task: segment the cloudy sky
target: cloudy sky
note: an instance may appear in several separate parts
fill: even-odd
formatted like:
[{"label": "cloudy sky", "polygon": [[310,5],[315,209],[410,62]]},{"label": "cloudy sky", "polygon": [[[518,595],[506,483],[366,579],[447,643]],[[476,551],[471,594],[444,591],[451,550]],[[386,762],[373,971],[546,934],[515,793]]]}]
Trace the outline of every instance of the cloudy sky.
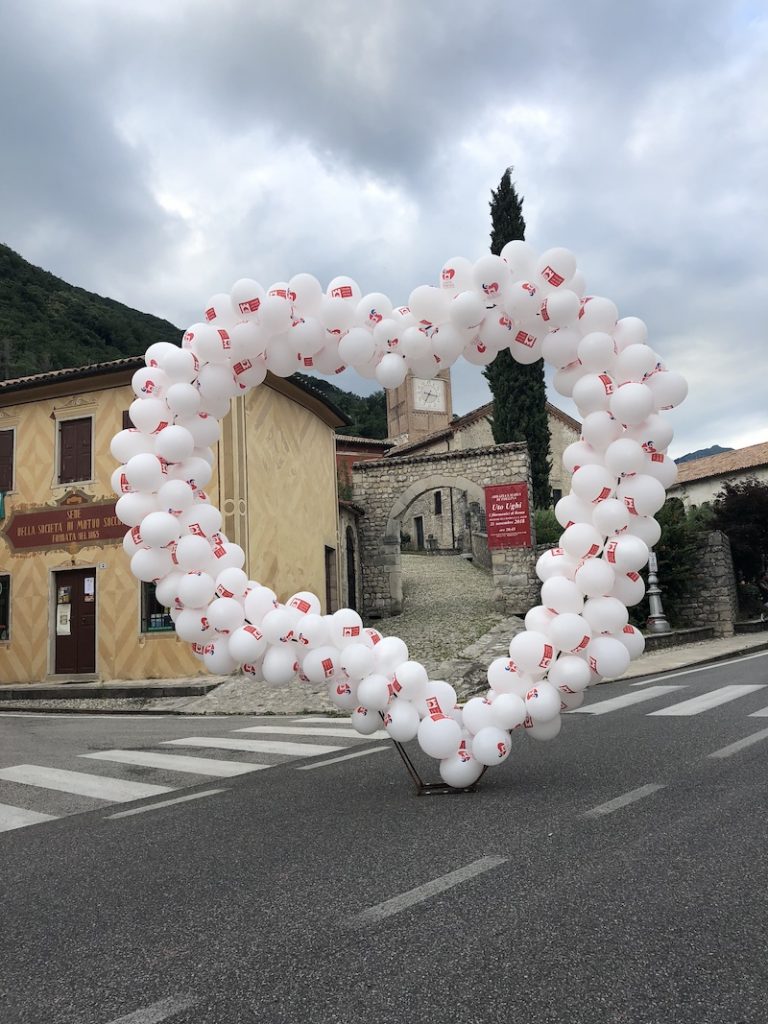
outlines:
[{"label": "cloudy sky", "polygon": [[[674,415],[674,455],[716,443],[737,447],[768,440],[768,187],[768,12],[760,0],[645,0],[644,4],[587,0],[524,4],[508,0],[323,0],[129,0],[0,0],[0,238],[29,260],[76,284],[185,325],[198,319],[207,297],[247,275],[268,284],[306,270],[326,282],[340,272],[356,277],[364,291],[383,290],[400,304],[417,284],[434,282],[445,259],[460,254],[475,259],[488,250],[488,197],[509,164],[523,200],[529,241],[540,249],[562,244],[576,252],[591,293],[610,296],[624,315],[639,315],[649,323],[652,343],[671,366],[688,376],[692,394]],[[453,370],[455,412],[464,413],[489,399],[480,370],[459,363]],[[347,373],[341,385],[365,394],[373,385]]]}]

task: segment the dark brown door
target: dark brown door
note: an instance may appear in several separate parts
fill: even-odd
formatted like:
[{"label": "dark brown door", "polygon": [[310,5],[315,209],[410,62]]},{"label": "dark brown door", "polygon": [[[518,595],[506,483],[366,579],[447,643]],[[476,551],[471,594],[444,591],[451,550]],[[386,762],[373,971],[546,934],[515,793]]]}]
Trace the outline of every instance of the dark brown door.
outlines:
[{"label": "dark brown door", "polygon": [[77,674],[94,673],[96,668],[95,631],[96,609],[96,569],[63,571],[54,573],[55,599],[55,674]]},{"label": "dark brown door", "polygon": [[416,548],[420,551],[424,549],[424,532],[423,517],[419,516],[414,518],[414,523],[416,531]]}]

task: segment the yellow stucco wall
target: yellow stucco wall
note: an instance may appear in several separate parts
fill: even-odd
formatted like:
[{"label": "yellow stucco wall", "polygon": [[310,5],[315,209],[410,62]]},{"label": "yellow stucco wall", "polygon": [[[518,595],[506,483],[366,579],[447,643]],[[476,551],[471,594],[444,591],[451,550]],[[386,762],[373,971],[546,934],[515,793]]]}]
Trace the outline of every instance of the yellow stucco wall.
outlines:
[{"label": "yellow stucco wall", "polygon": [[[107,382],[102,389],[14,404],[6,399],[0,408],[0,429],[16,429],[14,490],[5,497],[5,521],[0,526],[0,573],[11,574],[10,638],[0,642],[0,683],[41,682],[54,673],[54,615],[52,570],[96,567],[96,615],[97,675],[103,679],[176,678],[202,674],[200,664],[174,633],[141,635],[140,585],[131,574],[128,559],[119,542],[15,555],[3,533],[14,509],[52,505],[74,488],[97,500],[114,500],[109,481],[115,465],[109,450],[110,439],[122,427],[122,414],[135,397],[129,385]],[[324,546],[336,549],[336,483],[333,429],[310,410],[265,384],[235,406],[224,422],[218,465],[207,491],[225,514],[225,533],[246,548],[250,575],[276,590],[281,598],[299,589],[310,589],[325,598]],[[94,417],[94,471],[90,481],[61,485],[56,483],[58,421],[62,418]],[[24,399],[34,399],[34,390],[23,394]]]},{"label": "yellow stucco wall", "polygon": [[244,448],[247,467],[247,494],[250,517],[247,554],[250,576],[275,590],[281,600],[300,590],[308,590],[320,596],[325,611],[326,578],[325,547],[332,548],[334,565],[338,568],[337,534],[338,506],[334,432],[313,413],[275,390],[262,386],[244,398]]}]

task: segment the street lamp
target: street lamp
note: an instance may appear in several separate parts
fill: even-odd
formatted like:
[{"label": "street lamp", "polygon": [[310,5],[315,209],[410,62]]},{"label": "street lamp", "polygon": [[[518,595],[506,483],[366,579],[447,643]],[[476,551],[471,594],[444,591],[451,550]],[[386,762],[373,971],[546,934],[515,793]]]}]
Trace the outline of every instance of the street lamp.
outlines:
[{"label": "street lamp", "polygon": [[650,612],[646,624],[649,630],[654,633],[664,633],[671,632],[671,627],[665,616],[661,599],[661,589],[658,584],[658,578],[657,574],[658,568],[656,553],[651,551],[649,555],[648,566],[648,592]]}]

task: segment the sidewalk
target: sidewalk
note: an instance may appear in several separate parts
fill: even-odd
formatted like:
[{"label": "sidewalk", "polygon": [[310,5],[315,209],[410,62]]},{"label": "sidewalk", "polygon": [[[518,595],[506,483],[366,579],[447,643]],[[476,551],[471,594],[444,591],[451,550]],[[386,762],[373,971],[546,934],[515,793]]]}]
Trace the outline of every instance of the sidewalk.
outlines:
[{"label": "sidewalk", "polygon": [[[326,714],[346,716],[329,702],[324,687],[298,683],[286,687],[276,688],[241,677],[229,678],[216,677],[208,681],[215,686],[202,696],[164,696],[38,699],[0,701],[0,712],[18,710],[41,712],[126,713],[205,715],[279,715]],[[768,635],[764,632],[687,644],[646,654],[632,664],[620,680],[639,679],[768,649]],[[457,690],[461,701],[486,690],[485,669],[494,658],[506,655],[509,639],[524,627],[521,619],[511,618],[501,621],[480,638],[462,650],[457,658],[430,663],[431,676],[448,680]],[[190,680],[157,682],[167,692],[177,683],[181,690]],[[111,684],[92,684],[102,692],[108,692]],[[121,693],[125,693],[125,683],[117,683]]]}]

